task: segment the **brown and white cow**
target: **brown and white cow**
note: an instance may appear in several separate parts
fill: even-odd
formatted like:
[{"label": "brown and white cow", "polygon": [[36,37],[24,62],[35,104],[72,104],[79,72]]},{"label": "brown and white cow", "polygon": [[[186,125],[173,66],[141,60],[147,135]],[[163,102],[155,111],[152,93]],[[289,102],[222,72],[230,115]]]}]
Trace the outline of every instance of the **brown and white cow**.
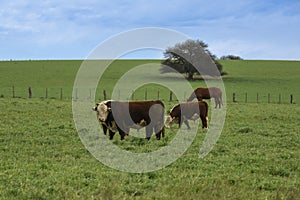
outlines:
[{"label": "brown and white cow", "polygon": [[182,123],[185,123],[189,130],[190,128],[188,121],[189,120],[195,120],[199,118],[201,118],[202,124],[202,128],[207,128],[208,126],[208,105],[206,102],[202,101],[197,101],[199,102],[189,102],[177,104],[170,110],[170,113],[166,120],[165,125],[168,129],[174,123],[175,123],[179,124],[179,128],[181,127]]},{"label": "brown and white cow", "polygon": [[109,130],[110,139],[113,139],[115,133],[118,131],[122,141],[127,134],[128,136],[130,128],[139,129],[146,126],[146,139],[149,140],[153,132],[154,131],[158,140],[160,139],[161,135],[164,137],[164,103],[158,100],[154,101],[119,101],[107,100],[96,104],[96,106],[93,110],[97,112],[97,116],[103,127],[104,135]]},{"label": "brown and white cow", "polygon": [[217,88],[218,87],[202,88],[200,87],[194,90],[194,91],[188,99],[187,101],[191,101],[195,98],[199,99],[198,100],[198,101],[202,101],[203,99],[207,99],[214,98],[215,102],[215,107],[216,109],[219,105],[219,108],[221,108],[221,103],[223,106],[222,99],[222,93],[221,89]]}]

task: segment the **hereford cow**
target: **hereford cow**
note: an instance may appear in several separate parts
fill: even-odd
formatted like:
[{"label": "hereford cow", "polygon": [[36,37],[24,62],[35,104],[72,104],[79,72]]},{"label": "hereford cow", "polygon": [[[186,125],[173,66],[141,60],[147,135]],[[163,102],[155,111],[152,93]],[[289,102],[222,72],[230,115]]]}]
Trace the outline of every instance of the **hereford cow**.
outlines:
[{"label": "hereford cow", "polygon": [[171,128],[169,127],[174,123],[175,123],[179,124],[179,128],[181,127],[182,123],[185,123],[189,130],[190,128],[188,121],[189,120],[195,120],[199,118],[200,116],[202,123],[202,128],[207,128],[208,126],[208,105],[206,102],[202,101],[197,101],[199,102],[189,102],[177,104],[170,110],[170,113],[166,120],[165,124],[167,128]]},{"label": "hereford cow", "polygon": [[203,99],[207,99],[214,98],[215,102],[215,107],[216,109],[219,105],[219,108],[221,108],[221,103],[223,106],[222,99],[222,93],[221,89],[220,89],[216,87],[212,87],[208,88],[198,88],[194,90],[194,91],[188,99],[187,101],[191,101],[195,98],[199,99],[198,100],[198,101],[202,101]]},{"label": "hereford cow", "polygon": [[161,134],[164,138],[164,105],[160,100],[154,101],[135,101],[123,102],[119,101],[107,100],[96,104],[96,106],[93,110],[97,112],[97,116],[102,125],[104,133],[105,135],[108,129],[109,131],[110,139],[113,139],[115,133],[118,131],[122,141],[127,134],[128,136],[130,128],[139,129],[146,126],[146,139],[149,140],[154,130],[157,139],[160,140]]}]

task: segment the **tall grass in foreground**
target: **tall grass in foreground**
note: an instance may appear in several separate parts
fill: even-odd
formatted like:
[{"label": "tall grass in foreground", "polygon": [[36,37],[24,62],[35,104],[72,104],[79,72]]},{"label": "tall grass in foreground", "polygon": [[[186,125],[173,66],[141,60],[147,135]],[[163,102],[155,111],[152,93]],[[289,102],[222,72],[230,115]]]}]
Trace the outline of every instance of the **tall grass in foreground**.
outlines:
[{"label": "tall grass in foreground", "polygon": [[[300,108],[296,105],[258,104],[228,104],[226,122],[221,136],[213,150],[203,159],[199,159],[198,155],[205,133],[200,128],[194,141],[187,151],[175,162],[161,170],[143,174],[133,174],[120,172],[105,166],[92,157],[81,142],[73,124],[71,106],[70,102],[57,100],[21,99],[0,99],[1,116],[0,121],[0,199],[155,199],[297,199],[300,195],[300,168],[299,164],[300,148],[299,132]],[[117,134],[112,142],[125,150],[134,151],[137,146],[141,151],[152,148],[156,149],[169,143],[177,126],[167,130],[165,139],[157,141],[153,138],[149,142],[129,136],[122,142]],[[171,107],[173,103],[166,102],[167,108]]]}]

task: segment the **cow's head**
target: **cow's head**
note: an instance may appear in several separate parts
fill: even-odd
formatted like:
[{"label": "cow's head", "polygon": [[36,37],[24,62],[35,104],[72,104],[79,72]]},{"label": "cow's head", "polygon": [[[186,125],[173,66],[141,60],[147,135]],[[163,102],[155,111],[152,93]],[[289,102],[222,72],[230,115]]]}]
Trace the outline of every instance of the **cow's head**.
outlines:
[{"label": "cow's head", "polygon": [[165,122],[165,126],[166,128],[170,128],[171,125],[175,123],[178,123],[178,119],[175,117],[171,117],[171,115],[170,115],[166,118]]},{"label": "cow's head", "polygon": [[111,113],[111,107],[108,106],[108,101],[103,101],[101,102],[96,104],[96,106],[92,109],[97,112],[97,116],[99,120],[99,121],[104,122],[105,122],[109,113],[110,111]]}]

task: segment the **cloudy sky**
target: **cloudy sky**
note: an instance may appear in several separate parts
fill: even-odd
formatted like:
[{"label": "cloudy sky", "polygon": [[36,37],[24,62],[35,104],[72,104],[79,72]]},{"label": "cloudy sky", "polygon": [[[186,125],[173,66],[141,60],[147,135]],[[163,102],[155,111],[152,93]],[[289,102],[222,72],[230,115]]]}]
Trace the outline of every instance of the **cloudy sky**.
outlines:
[{"label": "cloudy sky", "polygon": [[[193,39],[197,39],[208,43],[210,51],[218,56],[231,54],[238,55],[245,59],[269,59],[300,60],[300,0],[265,0],[261,1],[247,0],[234,1],[230,0],[216,0],[212,1],[196,0],[183,1],[175,0],[164,1],[160,0],[111,0],[107,1],[101,0],[74,0],[70,1],[52,0],[37,1],[25,0],[12,0],[8,1],[0,0],[0,60],[19,59],[85,59],[97,45],[116,34],[133,29],[147,27],[157,27],[171,29],[185,34]],[[162,52],[149,52],[145,51],[133,56],[139,58],[162,58]]]}]

